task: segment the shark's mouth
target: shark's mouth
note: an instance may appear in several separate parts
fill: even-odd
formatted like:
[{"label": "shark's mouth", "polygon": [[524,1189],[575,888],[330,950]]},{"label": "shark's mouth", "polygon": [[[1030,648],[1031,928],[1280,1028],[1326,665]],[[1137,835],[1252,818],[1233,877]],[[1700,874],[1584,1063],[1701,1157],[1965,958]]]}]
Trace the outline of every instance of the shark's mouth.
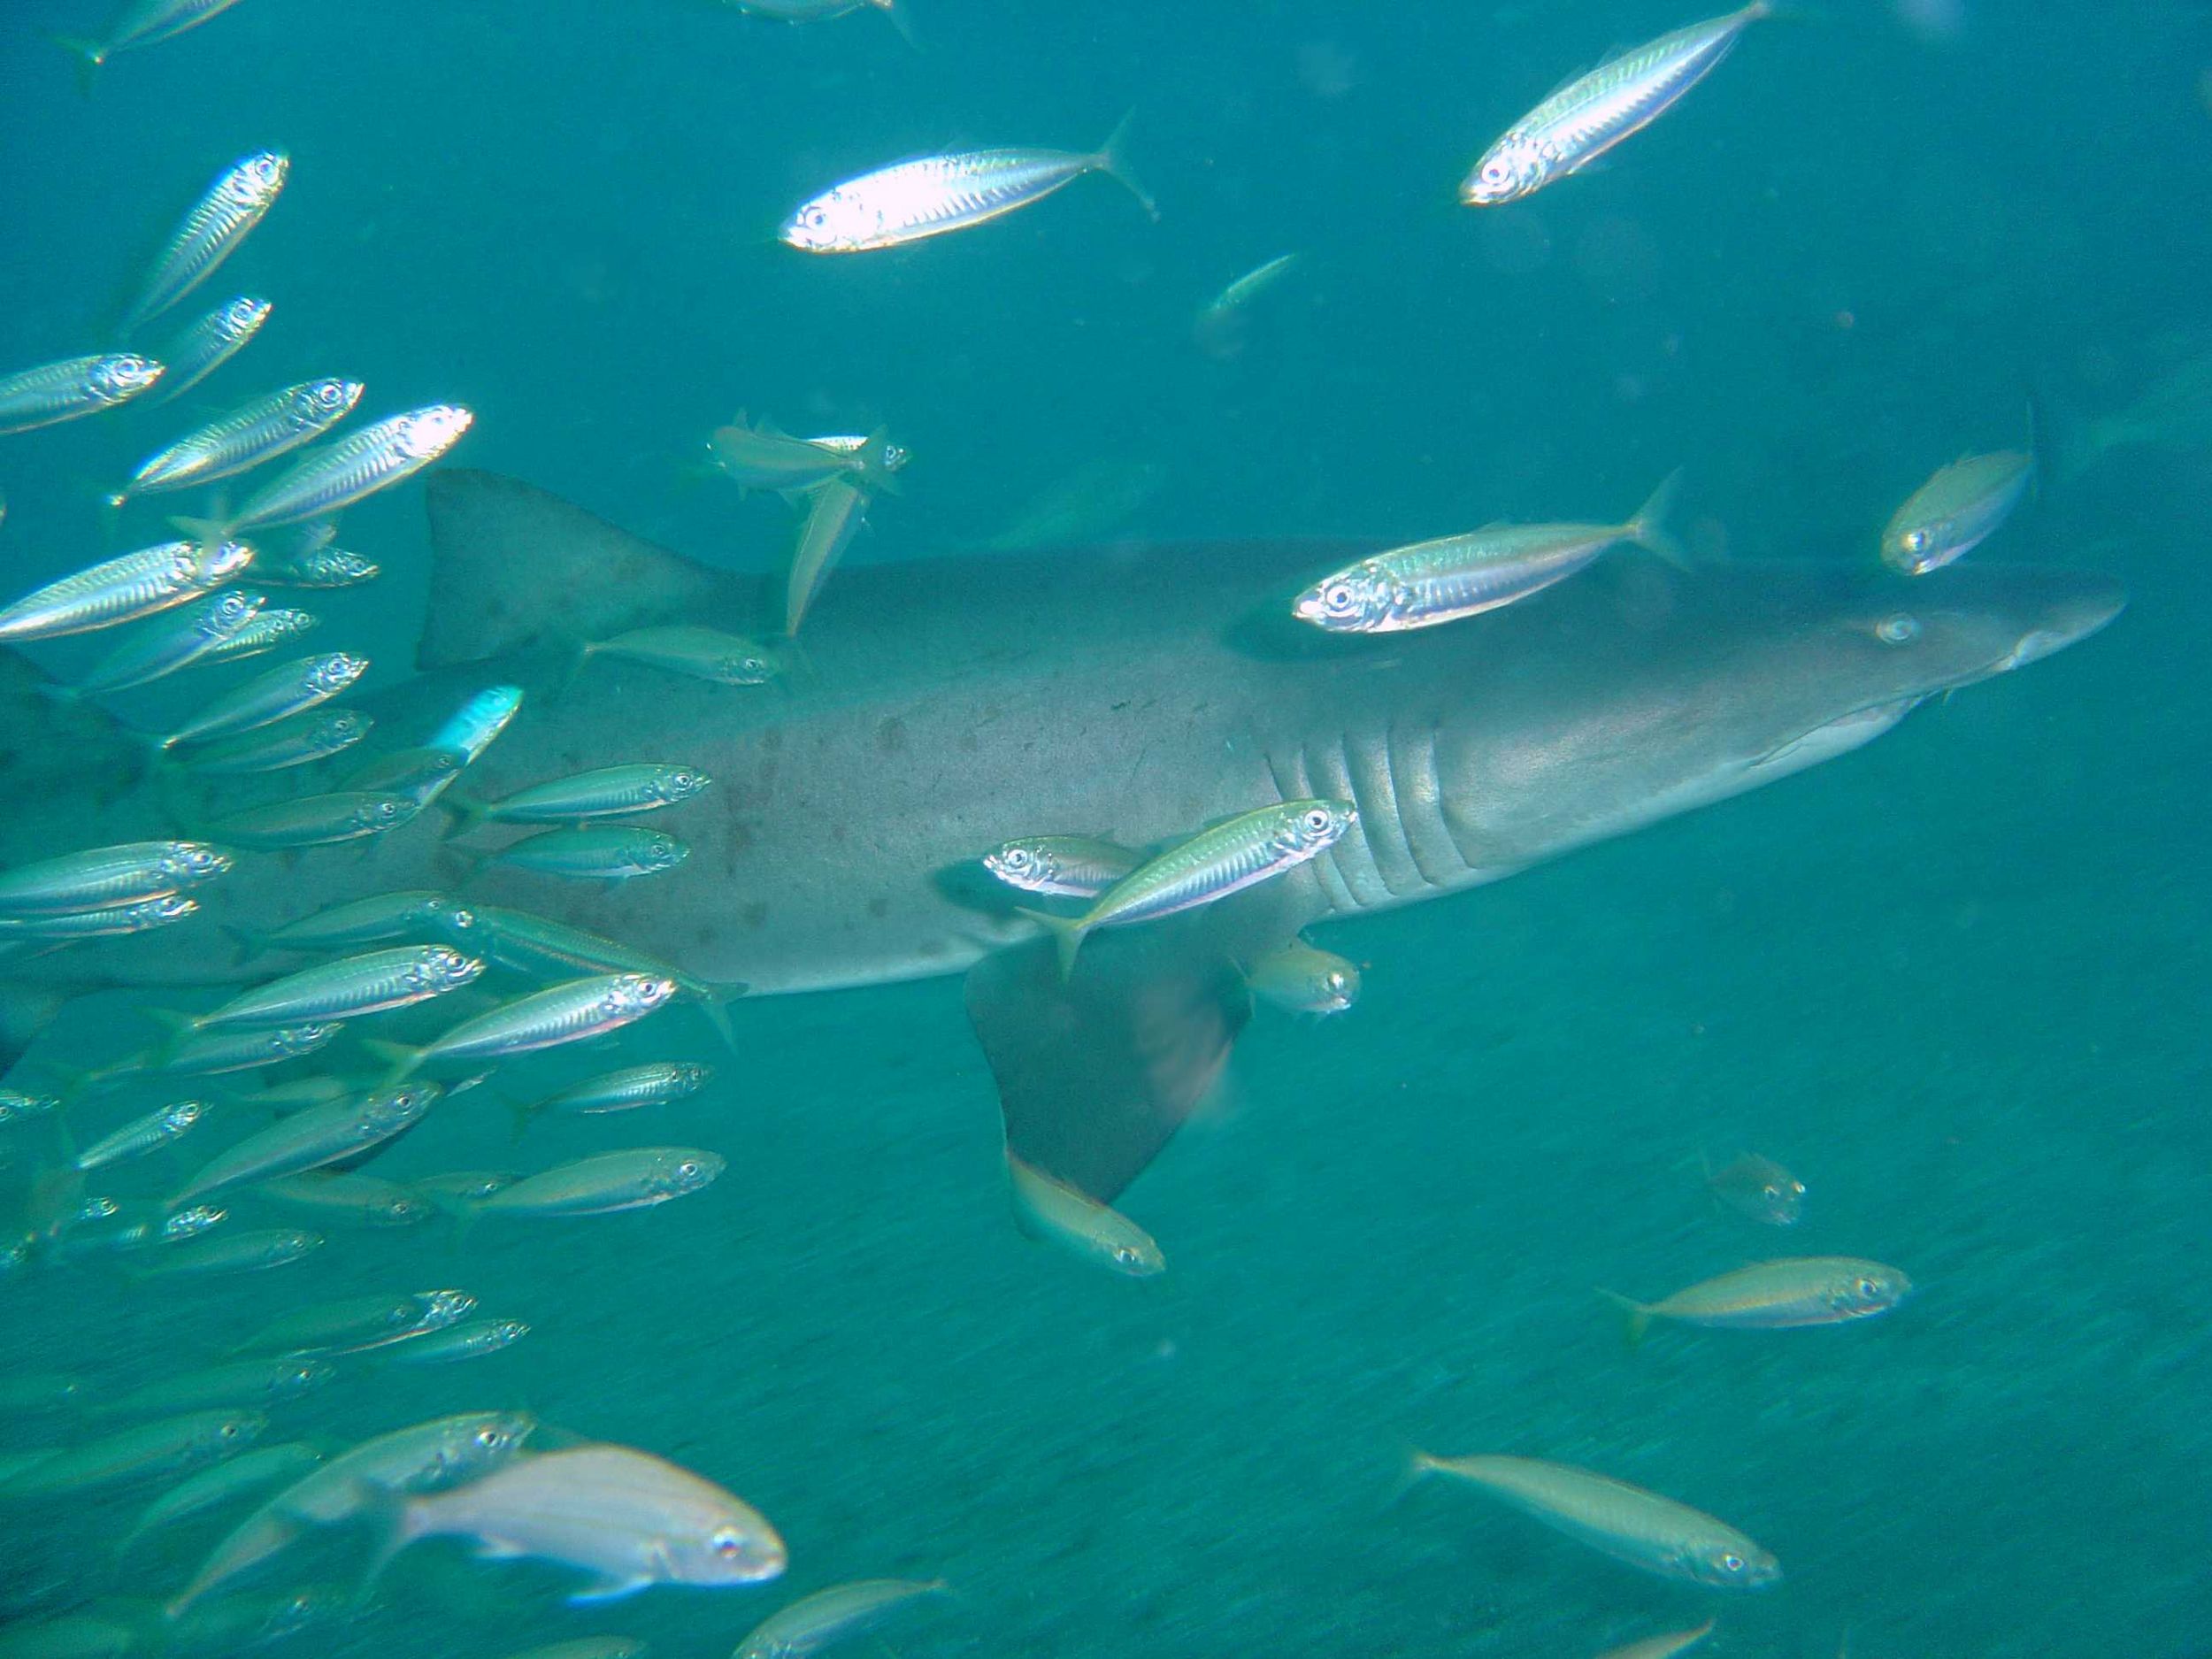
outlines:
[{"label": "shark's mouth", "polygon": [[1750,763],[1750,770],[1771,774],[1793,772],[1857,749],[1891,730],[1930,694],[1913,694],[1859,709],[1815,726]]}]

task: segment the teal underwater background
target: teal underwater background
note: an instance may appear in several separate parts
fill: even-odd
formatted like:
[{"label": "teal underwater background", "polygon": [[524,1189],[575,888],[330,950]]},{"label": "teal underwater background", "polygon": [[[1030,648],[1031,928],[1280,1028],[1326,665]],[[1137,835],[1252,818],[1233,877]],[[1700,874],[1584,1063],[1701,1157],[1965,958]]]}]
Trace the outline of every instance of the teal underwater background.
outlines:
[{"label": "teal underwater background", "polygon": [[[1487,142],[1570,71],[1692,19],[1672,4],[914,4],[918,50],[872,12],[795,28],[702,0],[259,0],[105,70],[88,99],[39,29],[96,27],[75,0],[11,0],[0,38],[0,363],[86,351],[185,201],[250,149],[290,152],[285,197],[203,298],[265,292],[275,319],[188,408],[325,373],[367,380],[366,415],[450,399],[479,417],[456,461],[519,475],[703,560],[764,570],[785,555],[787,510],[689,474],[708,431],[741,408],[795,429],[889,427],[916,457],[853,557],[940,557],[999,531],[1081,467],[1128,496],[1090,537],[1432,536],[1502,518],[1609,518],[1685,468],[1681,530],[1699,556],[1870,561],[1880,523],[1935,465],[2024,439],[2034,402],[2042,490],[1976,558],[2088,565],[2129,583],[2127,614],[2080,649],[1919,711],[1867,752],[1474,893],[1318,933],[1368,968],[1360,1005],[1324,1023],[1261,1013],[1225,1091],[1126,1198],[1173,1265],[1133,1285],[1024,1242],[1007,1218],[994,1093],[950,981],[741,1003],[718,1087],[660,1111],[650,1139],[721,1150],[731,1171],[695,1200],[594,1222],[342,1236],[300,1266],[174,1291],[80,1269],[0,1285],[0,1369],[75,1371],[104,1386],[195,1365],[284,1306],[376,1289],[461,1283],[533,1334],[474,1364],[349,1377],[292,1409],[287,1429],[342,1440],[464,1406],[525,1406],[561,1428],[675,1456],[758,1503],[793,1549],[780,1585],[568,1609],[562,1575],[425,1547],[386,1575],[373,1608],[292,1640],[332,1655],[491,1656],[566,1636],[619,1631],[668,1655],[719,1655],[787,1595],[859,1577],[946,1578],[956,1594],[886,1630],[902,1659],[972,1654],[1578,1655],[1717,1615],[1722,1659],[1941,1658],[2212,1655],[2212,1333],[2204,1290],[2212,1138],[2205,1118],[2212,386],[2149,442],[2096,451],[2096,422],[2212,352],[2212,14],[2198,5],[1842,1],[1752,30],[1727,65],[1600,173],[1489,213],[1458,207],[1452,187]],[[951,145],[1094,145],[1130,110],[1132,164],[1161,203],[1157,225],[1102,179],[975,233],[854,260],[810,259],[772,241],[793,203],[882,161]],[[1782,1558],[1783,1585],[1730,1599],[1647,1579],[1439,1483],[1399,1489],[1410,1447],[1586,1463],[1724,1516]],[[154,504],[110,524],[97,499],[182,420],[173,405],[0,440],[0,588],[20,590],[161,530]],[[1885,1320],[1770,1335],[1660,1329],[1632,1351],[1594,1286],[1651,1296],[1784,1248],[1895,1262],[1918,1294]],[[144,1492],[0,1511],[0,1617],[173,1591],[215,1532],[115,1550]],[[387,580],[318,604],[324,639],[404,675],[426,582],[420,486],[406,486],[346,520]],[[1804,1225],[1774,1234],[1712,1204],[1694,1165],[1753,1149],[1780,1158],[1810,1187]],[[1193,341],[1193,315],[1231,277],[1290,250],[1304,256],[1225,357]],[[511,1162],[505,1123],[488,1114],[394,1152],[390,1174]],[[66,1010],[41,1053],[113,1053],[119,1003]],[[531,1164],[620,1141],[589,1119],[534,1129]],[[0,1449],[68,1437],[67,1422],[0,1422]],[[349,1537],[314,1564],[342,1582],[365,1554]],[[150,725],[173,705],[153,691],[117,706]]]}]

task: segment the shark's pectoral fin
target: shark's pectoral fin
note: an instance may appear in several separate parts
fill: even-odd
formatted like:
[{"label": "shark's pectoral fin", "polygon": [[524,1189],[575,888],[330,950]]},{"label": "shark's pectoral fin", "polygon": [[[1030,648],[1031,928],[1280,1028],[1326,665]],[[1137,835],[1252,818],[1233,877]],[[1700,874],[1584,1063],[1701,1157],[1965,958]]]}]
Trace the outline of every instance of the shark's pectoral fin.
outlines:
[{"label": "shark's pectoral fin", "polygon": [[970,971],[966,1006],[999,1087],[1009,1152],[1025,1164],[1103,1204],[1110,1204],[1206,1099],[1251,1012],[1248,991],[1215,933],[1196,918],[1100,932],[1088,941],[1076,972],[1064,979],[1050,940],[1038,940],[988,956]]}]

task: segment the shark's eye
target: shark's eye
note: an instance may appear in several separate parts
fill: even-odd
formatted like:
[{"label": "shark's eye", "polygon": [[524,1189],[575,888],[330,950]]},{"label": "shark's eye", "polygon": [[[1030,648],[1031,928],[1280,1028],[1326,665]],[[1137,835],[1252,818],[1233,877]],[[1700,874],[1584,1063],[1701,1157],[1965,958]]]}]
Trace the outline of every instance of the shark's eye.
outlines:
[{"label": "shark's eye", "polygon": [[1896,613],[1883,619],[1876,625],[1874,631],[1877,637],[1886,644],[1901,644],[1909,642],[1918,636],[1922,627],[1916,618],[1908,613]]}]

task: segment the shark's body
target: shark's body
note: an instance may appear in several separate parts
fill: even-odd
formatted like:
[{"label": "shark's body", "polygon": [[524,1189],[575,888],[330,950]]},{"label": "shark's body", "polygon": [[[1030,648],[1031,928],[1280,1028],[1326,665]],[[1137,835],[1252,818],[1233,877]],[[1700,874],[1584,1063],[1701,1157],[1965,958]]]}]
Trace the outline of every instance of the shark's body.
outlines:
[{"label": "shark's body", "polygon": [[[1210,1082],[1244,1017],[1233,963],[1315,921],[1445,895],[1841,754],[1886,730],[1918,700],[2016,665],[2092,632],[2120,608],[2116,586],[2079,572],[1961,566],[1913,582],[1816,566],[1717,566],[1687,575],[1628,554],[1507,611],[1422,633],[1344,641],[1291,622],[1287,597],[1346,549],[1299,543],[921,562],[841,573],[807,621],[804,666],[785,687],[720,687],[600,659],[567,681],[575,641],[670,618],[753,630],[765,611],[759,587],[653,549],[532,488],[479,473],[445,472],[431,487],[438,563],[419,678],[370,703],[388,747],[419,742],[472,690],[507,680],[526,687],[525,710],[460,786],[488,796],[583,769],[641,759],[699,764],[716,779],[707,795],[652,819],[693,849],[675,872],[607,886],[490,870],[467,892],[621,936],[697,976],[774,994],[974,971],[968,1001],[1002,1087],[1011,1143],[1031,1162],[1106,1200],[1147,1162]],[[1148,846],[1274,800],[1313,795],[1353,802],[1359,826],[1324,857],[1206,912],[1100,935],[1065,987],[1017,904],[974,861],[1012,836],[1065,833]],[[294,873],[253,856],[208,896],[211,918],[263,927],[365,891],[451,884],[456,857],[426,819],[364,857],[351,848],[305,853]],[[59,954],[50,972],[93,982],[204,981],[236,972],[204,919],[159,934]],[[71,825],[73,846],[177,831],[175,795],[141,787]],[[5,830],[3,863],[54,852],[57,818]],[[334,768],[261,784],[262,794],[334,787]]]}]

